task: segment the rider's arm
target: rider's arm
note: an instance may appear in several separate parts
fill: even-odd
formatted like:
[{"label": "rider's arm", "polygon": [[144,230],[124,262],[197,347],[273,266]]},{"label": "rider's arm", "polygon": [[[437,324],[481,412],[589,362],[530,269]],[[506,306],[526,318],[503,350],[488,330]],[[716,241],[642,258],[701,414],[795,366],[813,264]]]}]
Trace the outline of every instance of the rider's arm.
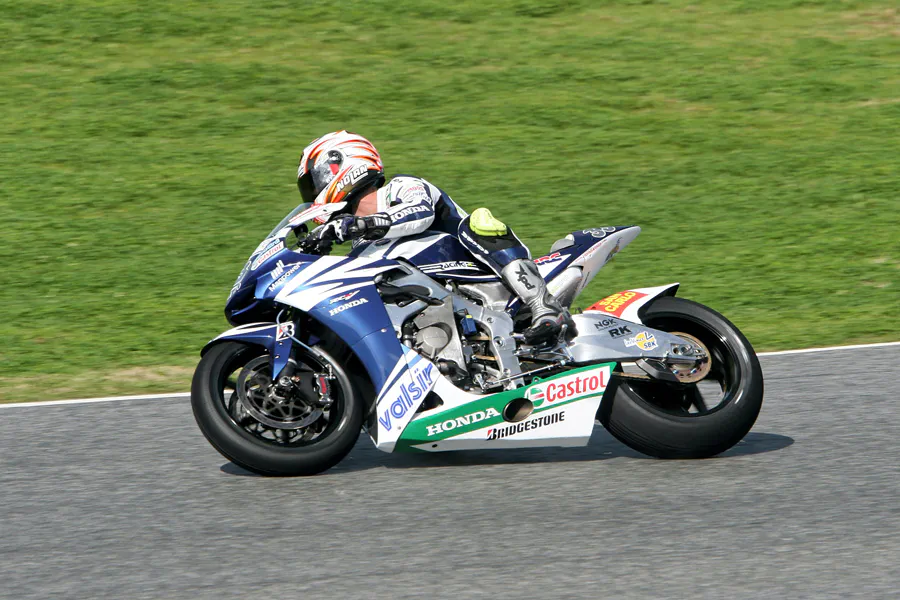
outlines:
[{"label": "rider's arm", "polygon": [[316,244],[321,254],[330,250],[330,241],[335,240],[339,243],[359,239],[370,240],[398,238],[424,232],[435,220],[435,203],[440,197],[440,192],[425,181],[417,178],[403,176],[394,178],[387,186],[378,191],[379,196],[378,201],[381,210],[367,216],[358,216],[342,215],[319,227],[310,234],[310,241],[308,245]]},{"label": "rider's arm", "polygon": [[376,215],[385,217],[390,220],[391,226],[383,237],[388,239],[402,237],[417,234],[426,230],[433,222],[435,218],[435,201],[431,193],[431,186],[421,179],[409,177],[398,177],[391,181],[383,193],[387,196],[385,200],[386,207],[379,211]]}]

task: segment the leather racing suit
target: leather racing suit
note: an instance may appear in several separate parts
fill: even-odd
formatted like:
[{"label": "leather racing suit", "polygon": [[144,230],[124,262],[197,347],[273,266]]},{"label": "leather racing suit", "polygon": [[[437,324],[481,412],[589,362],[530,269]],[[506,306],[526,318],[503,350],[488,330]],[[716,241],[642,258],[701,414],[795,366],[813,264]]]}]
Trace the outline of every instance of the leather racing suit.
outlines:
[{"label": "leather racing suit", "polygon": [[414,235],[428,231],[442,232],[456,237],[473,256],[499,276],[504,283],[531,308],[532,324],[524,333],[526,341],[533,343],[549,341],[557,337],[564,323],[574,330],[570,316],[548,292],[544,281],[531,259],[529,250],[505,224],[494,218],[487,208],[479,208],[469,215],[442,190],[424,179],[406,175],[397,175],[377,190],[376,213],[369,218],[382,224],[378,237],[391,239]]}]

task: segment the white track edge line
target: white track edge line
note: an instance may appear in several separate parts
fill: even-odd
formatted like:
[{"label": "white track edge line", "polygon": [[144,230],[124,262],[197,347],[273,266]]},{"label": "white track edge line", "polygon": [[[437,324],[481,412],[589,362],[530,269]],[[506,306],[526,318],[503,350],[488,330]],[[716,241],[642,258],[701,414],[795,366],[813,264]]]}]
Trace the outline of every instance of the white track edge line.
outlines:
[{"label": "white track edge line", "polygon": [[[134,400],[147,400],[173,398],[187,398],[191,394],[186,392],[167,394],[157,394],[94,398],[47,401],[9,403],[0,403],[0,409],[9,408],[53,406],[76,404],[84,404]],[[799,349],[756,353],[760,357],[799,354],[832,351],[851,350],[895,346],[900,346],[900,341],[865,344]]]},{"label": "white track edge line", "polygon": [[846,350],[862,349],[900,345],[900,341],[895,342],[887,342],[867,344],[813,348],[799,349],[756,353],[760,357],[796,354]]},{"label": "white track edge line", "polygon": [[171,398],[186,398],[190,396],[190,393],[182,392],[177,393],[161,394],[135,395],[112,397],[77,399],[46,401],[11,403],[0,403],[0,409],[7,408],[48,406],[55,406],[75,404],[83,404],[100,403],[117,401],[140,400],[149,400]]}]

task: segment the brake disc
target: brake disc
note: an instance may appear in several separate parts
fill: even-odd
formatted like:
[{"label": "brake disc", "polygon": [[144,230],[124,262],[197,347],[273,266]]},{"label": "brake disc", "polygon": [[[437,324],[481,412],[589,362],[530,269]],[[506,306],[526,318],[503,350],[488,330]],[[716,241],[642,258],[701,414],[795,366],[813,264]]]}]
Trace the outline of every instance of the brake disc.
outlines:
[{"label": "brake disc", "polygon": [[285,395],[281,395],[269,376],[265,371],[269,369],[271,364],[268,356],[264,355],[252,360],[242,369],[237,379],[236,392],[243,408],[257,421],[272,428],[286,430],[295,430],[309,426],[321,417],[323,413],[322,409],[304,400],[300,394],[294,391],[288,391]]}]

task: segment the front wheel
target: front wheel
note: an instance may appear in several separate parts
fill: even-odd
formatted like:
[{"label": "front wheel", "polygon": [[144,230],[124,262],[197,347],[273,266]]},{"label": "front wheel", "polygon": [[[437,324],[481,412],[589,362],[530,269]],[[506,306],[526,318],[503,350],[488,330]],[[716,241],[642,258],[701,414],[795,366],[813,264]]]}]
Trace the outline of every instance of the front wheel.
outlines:
[{"label": "front wheel", "polygon": [[648,455],[660,458],[706,458],[721,453],[738,443],[752,427],[760,411],[763,398],[763,377],[761,368],[751,345],[736,327],[720,314],[700,304],[676,297],[662,297],[649,304],[642,316],[643,323],[652,328],[696,338],[707,348],[710,358],[709,373],[697,383],[669,383],[656,380],[641,381],[614,377],[601,404],[598,419],[613,436],[634,449]]},{"label": "front wheel", "polygon": [[348,377],[340,365],[321,349],[296,353],[297,367],[287,388],[274,386],[271,380],[271,361],[262,348],[235,342],[225,342],[211,348],[200,361],[192,381],[191,402],[194,416],[204,436],[224,457],[244,468],[263,475],[286,476],[316,474],[334,466],[348,454],[357,440],[362,424],[364,409]]}]

